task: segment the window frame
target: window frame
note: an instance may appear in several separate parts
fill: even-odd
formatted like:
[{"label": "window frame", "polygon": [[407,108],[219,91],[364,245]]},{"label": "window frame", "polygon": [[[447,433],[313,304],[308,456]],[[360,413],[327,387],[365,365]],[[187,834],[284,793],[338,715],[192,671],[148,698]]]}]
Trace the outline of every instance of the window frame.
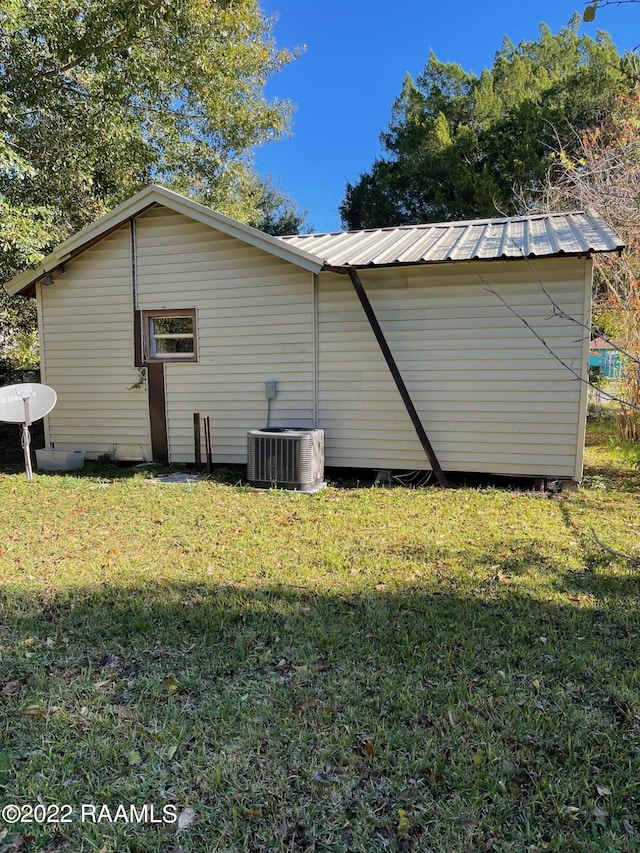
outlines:
[{"label": "window frame", "polygon": [[[188,308],[184,309],[165,309],[143,310],[142,315],[143,345],[143,359],[145,363],[194,363],[198,361],[197,338],[197,317],[195,308]],[[193,332],[191,336],[184,337],[192,337],[193,344],[191,353],[156,353],[155,336],[153,330],[153,321],[159,318],[187,318],[191,320]]]}]

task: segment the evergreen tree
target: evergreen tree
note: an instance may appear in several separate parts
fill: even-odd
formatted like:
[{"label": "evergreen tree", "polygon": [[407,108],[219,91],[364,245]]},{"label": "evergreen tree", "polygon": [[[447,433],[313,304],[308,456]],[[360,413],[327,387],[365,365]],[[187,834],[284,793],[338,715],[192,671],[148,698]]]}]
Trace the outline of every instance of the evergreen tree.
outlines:
[{"label": "evergreen tree", "polygon": [[506,38],[491,67],[479,76],[465,71],[460,65],[440,62],[432,52],[423,73],[415,81],[407,75],[400,95],[393,106],[389,129],[381,138],[387,156],[381,158],[354,184],[348,184],[340,213],[348,229],[421,222],[485,217],[520,213],[545,180],[559,148],[572,149],[584,129],[598,125],[618,94],[631,88],[632,68],[629,57],[621,57],[607,33],[598,32],[596,39],[578,35],[579,18],[577,14],[556,36],[543,24],[537,41],[515,45]]}]

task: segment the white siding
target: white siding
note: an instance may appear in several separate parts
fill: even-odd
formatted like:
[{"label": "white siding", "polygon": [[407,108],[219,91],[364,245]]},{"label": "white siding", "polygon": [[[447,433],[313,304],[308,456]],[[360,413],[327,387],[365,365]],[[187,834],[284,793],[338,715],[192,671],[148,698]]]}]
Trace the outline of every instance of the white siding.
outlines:
[{"label": "white siding", "polygon": [[[363,272],[361,278],[440,463],[445,470],[572,478],[580,474],[582,438],[580,417],[583,398],[581,384],[488,289],[490,285],[540,333],[551,349],[577,372],[585,371],[583,329],[553,314],[538,278],[567,313],[585,322],[585,261],[574,259],[553,259],[534,262],[535,270],[524,262],[491,262]],[[325,428],[327,465],[428,469],[429,465],[348,277],[322,273],[319,278],[319,369],[318,426]]]},{"label": "white siding", "polygon": [[[136,308],[146,310],[196,307],[199,362],[165,365],[168,448],[172,462],[194,461],[193,412],[211,417],[214,462],[245,463],[247,431],[266,424],[265,380],[276,380],[278,395],[271,405],[271,426],[324,427],[327,466],[427,469],[426,459],[348,276],[319,273],[315,295],[313,274],[165,207],[155,208],[136,218]],[[586,371],[586,346],[582,329],[553,315],[538,278],[568,314],[587,320],[589,267],[584,260],[561,258],[534,262],[485,262],[365,271],[361,277],[443,469],[448,470],[572,478],[580,476],[585,396],[583,387],[486,287],[490,285],[543,336],[549,347],[578,372]],[[139,378],[134,364],[131,235],[127,224],[80,255],[50,289],[38,286],[46,382],[56,389],[60,400],[49,418],[49,439],[60,449],[84,448],[88,457],[138,447],[142,456],[151,453],[147,389],[128,390]]]},{"label": "white siding", "polygon": [[134,454],[141,457],[150,456],[150,438],[147,400],[145,389],[128,390],[139,378],[138,370],[134,367],[130,235],[127,224],[68,264],[65,275],[56,274],[56,283],[52,287],[37,286],[44,369],[43,380],[57,391],[58,402],[48,419],[48,439],[58,449],[84,449],[88,458],[114,453]]},{"label": "white siding", "polygon": [[267,412],[264,380],[276,379],[278,396],[271,404],[271,426],[314,426],[313,361],[313,295],[312,274],[166,208],[157,208],[136,219],[138,309],[197,308],[198,362],[165,365],[167,423],[170,457],[173,462],[194,462],[193,412],[210,417],[214,462],[246,463],[246,431],[266,424]]}]

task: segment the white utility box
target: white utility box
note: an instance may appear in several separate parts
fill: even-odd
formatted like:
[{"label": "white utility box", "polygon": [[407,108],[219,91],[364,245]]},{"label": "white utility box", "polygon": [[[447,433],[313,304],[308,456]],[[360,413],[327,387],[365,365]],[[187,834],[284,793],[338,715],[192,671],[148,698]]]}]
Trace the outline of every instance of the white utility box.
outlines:
[{"label": "white utility box", "polygon": [[85,461],[85,454],[84,450],[72,450],[38,449],[35,451],[37,468],[46,471],[68,471],[81,469]]}]

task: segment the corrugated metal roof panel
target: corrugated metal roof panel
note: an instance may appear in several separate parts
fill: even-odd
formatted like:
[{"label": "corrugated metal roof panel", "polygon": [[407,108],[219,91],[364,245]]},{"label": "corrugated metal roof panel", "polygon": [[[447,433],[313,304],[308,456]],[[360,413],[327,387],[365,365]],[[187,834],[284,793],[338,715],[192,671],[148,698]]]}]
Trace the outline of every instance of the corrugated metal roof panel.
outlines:
[{"label": "corrugated metal roof panel", "polygon": [[290,245],[322,259],[327,267],[349,266],[360,267],[402,264],[421,264],[460,261],[589,254],[622,250],[624,244],[595,214],[588,212],[542,214],[520,217],[393,227],[341,233],[297,235],[279,238]]}]

